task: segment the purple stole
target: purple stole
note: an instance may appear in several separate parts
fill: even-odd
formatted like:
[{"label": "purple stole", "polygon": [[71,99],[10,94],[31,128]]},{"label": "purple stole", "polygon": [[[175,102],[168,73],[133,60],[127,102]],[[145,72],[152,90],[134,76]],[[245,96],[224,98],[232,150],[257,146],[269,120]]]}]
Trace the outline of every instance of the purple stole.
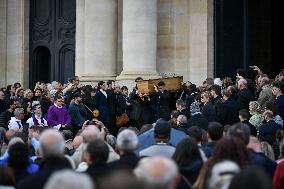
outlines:
[{"label": "purple stole", "polygon": [[[35,115],[32,116],[34,124],[34,125],[38,126],[39,125],[38,121],[35,117]],[[41,123],[44,124],[44,120],[42,115],[41,118]]]}]

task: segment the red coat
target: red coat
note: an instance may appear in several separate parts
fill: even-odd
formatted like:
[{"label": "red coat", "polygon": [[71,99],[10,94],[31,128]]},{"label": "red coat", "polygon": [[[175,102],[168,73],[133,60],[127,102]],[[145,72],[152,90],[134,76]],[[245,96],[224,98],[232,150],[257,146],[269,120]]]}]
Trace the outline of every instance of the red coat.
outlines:
[{"label": "red coat", "polygon": [[284,187],[284,161],[280,162],[282,163],[279,163],[276,169],[273,179],[273,183],[274,189],[283,189]]}]

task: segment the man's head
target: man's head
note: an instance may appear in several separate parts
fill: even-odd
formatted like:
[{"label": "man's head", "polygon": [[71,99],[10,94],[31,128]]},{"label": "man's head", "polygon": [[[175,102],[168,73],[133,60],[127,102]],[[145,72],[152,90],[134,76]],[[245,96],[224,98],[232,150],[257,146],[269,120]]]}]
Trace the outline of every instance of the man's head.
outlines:
[{"label": "man's head", "polygon": [[283,82],[278,81],[274,81],[276,82],[273,82],[272,87],[272,93],[277,97],[284,94],[284,82],[282,81]]},{"label": "man's head", "polygon": [[249,126],[245,125],[247,124],[239,123],[235,123],[237,124],[232,125],[229,129],[227,133],[229,135],[227,136],[232,136],[236,137],[240,139],[247,145],[249,143],[250,135],[250,130]]},{"label": "man's head", "polygon": [[247,88],[247,80],[242,78],[243,79],[239,79],[237,83],[238,90],[242,90]]},{"label": "man's head", "polygon": [[262,77],[260,81],[260,87],[262,87],[266,85],[270,84],[270,79],[269,78],[265,76],[266,77]]},{"label": "man's head", "polygon": [[76,92],[73,96],[75,103],[79,104],[80,103],[82,102],[82,96],[80,92]]},{"label": "man's head", "polygon": [[140,162],[136,169],[135,168],[134,172],[138,179],[148,187],[152,189],[174,189],[179,180],[178,171],[177,165],[175,164],[173,160],[163,157],[158,157],[160,156],[156,157],[152,157],[148,159],[145,161]]},{"label": "man's head", "polygon": [[113,80],[108,80],[107,83],[107,88],[109,89],[113,89],[111,90],[115,89],[115,81]]},{"label": "man's head", "polygon": [[239,117],[240,121],[243,121],[248,120],[249,116],[249,111],[246,109],[241,109],[239,112]]},{"label": "man's head", "polygon": [[214,98],[222,96],[221,91],[221,87],[219,85],[215,85],[215,84],[211,86],[211,94]]},{"label": "man's head", "polygon": [[5,95],[3,91],[0,90],[0,100],[4,100]]},{"label": "man's head", "polygon": [[224,128],[220,123],[216,122],[210,122],[208,126],[208,128],[207,132],[209,137],[212,141],[216,141],[220,139],[223,135]]},{"label": "man's head", "polygon": [[103,81],[99,81],[98,84],[98,89],[101,89],[105,91],[106,89],[106,83]]},{"label": "man's head", "polygon": [[108,146],[107,145],[104,141],[100,140],[96,139],[98,140],[91,141],[90,144],[89,142],[85,151],[84,157],[88,165],[92,164],[93,163],[106,163],[108,158],[109,150]]},{"label": "man's head", "polygon": [[197,143],[200,143],[202,140],[203,133],[202,128],[201,128],[197,126],[193,126],[188,129],[188,133],[189,137],[193,138]]},{"label": "man's head", "polygon": [[41,115],[42,113],[41,105],[40,104],[36,104],[32,106],[32,108],[33,112],[37,115]]},{"label": "man's head", "polygon": [[135,151],[137,149],[138,145],[138,138],[134,131],[133,131],[129,129],[126,129],[124,130],[118,134],[117,139],[117,146],[120,151],[121,154],[126,153],[131,153]]},{"label": "man's head", "polygon": [[166,85],[164,81],[159,81],[157,85],[158,86],[158,90],[161,92],[164,92],[165,88],[165,84]]},{"label": "man's head", "polygon": [[64,97],[59,95],[56,95],[54,98],[54,102],[57,106],[61,107],[64,103]]},{"label": "man's head", "polygon": [[16,118],[16,119],[20,120],[24,119],[25,113],[24,114],[24,109],[22,108],[16,108],[14,112],[14,114]]},{"label": "man's head", "polygon": [[86,143],[90,142],[94,140],[99,139],[100,135],[100,132],[98,128],[94,125],[90,125],[84,129],[81,135],[82,135],[83,139],[83,142]]},{"label": "man's head", "polygon": [[159,142],[168,142],[170,138],[171,131],[171,127],[169,123],[167,121],[163,120],[158,120],[155,125],[154,128],[154,136],[156,141]]},{"label": "man's head", "polygon": [[56,157],[60,157],[64,155],[64,139],[60,132],[59,132],[56,130],[50,129],[46,129],[48,130],[43,131],[39,138],[40,146],[40,154],[45,158],[54,156]]},{"label": "man's head", "polygon": [[126,96],[128,96],[128,88],[126,86],[122,86],[121,89],[121,93]]},{"label": "man's head", "polygon": [[179,115],[177,119],[177,126],[184,125],[188,124],[187,123],[187,117],[184,115]]},{"label": "man's head", "polygon": [[181,110],[185,108],[186,106],[186,104],[183,100],[179,99],[176,101],[176,109],[180,111]]},{"label": "man's head", "polygon": [[273,119],[273,112],[269,110],[267,110],[262,114],[262,118],[263,117],[265,121],[268,121]]}]

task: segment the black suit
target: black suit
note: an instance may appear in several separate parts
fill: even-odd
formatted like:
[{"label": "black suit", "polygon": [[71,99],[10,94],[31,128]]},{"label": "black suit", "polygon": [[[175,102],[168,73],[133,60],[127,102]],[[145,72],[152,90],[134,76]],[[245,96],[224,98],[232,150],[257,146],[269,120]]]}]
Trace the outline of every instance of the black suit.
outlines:
[{"label": "black suit", "polygon": [[154,98],[155,98],[154,102],[156,103],[156,117],[157,119],[162,118],[166,120],[168,120],[170,119],[171,111],[170,107],[171,99],[171,94],[167,91],[165,90],[163,93],[159,91],[155,96]]},{"label": "black suit", "polygon": [[137,165],[139,161],[139,157],[137,157],[137,155],[133,153],[128,153],[130,154],[125,154],[120,156],[120,159],[119,159],[108,164],[111,170],[122,170],[120,169],[127,170],[134,170],[134,169]]},{"label": "black suit", "polygon": [[237,109],[238,111],[242,109],[246,109],[249,110],[249,102],[254,100],[254,99],[253,95],[250,90],[246,89],[242,89],[244,90],[239,91],[237,95],[237,99],[236,103],[237,105]]},{"label": "black suit", "polygon": [[26,178],[18,183],[17,188],[18,189],[39,189],[43,188],[45,184],[48,180],[49,178],[52,174],[53,173],[59,170],[66,169],[71,169],[71,166],[69,162],[66,158],[52,157],[50,157],[43,161],[44,162],[40,165],[40,169],[39,172],[34,175],[31,176]]},{"label": "black suit", "polygon": [[197,113],[199,114],[192,115],[191,118],[190,118],[188,123],[189,127],[196,126],[197,126],[205,130],[207,130],[208,126],[208,121],[201,113]]}]

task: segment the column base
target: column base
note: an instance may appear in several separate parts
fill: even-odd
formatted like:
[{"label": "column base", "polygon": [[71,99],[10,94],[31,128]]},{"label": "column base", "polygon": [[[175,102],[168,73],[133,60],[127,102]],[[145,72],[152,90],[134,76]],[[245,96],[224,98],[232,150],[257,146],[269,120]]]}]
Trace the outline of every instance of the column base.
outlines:
[{"label": "column base", "polygon": [[80,77],[80,81],[84,82],[82,83],[96,82],[100,81],[115,80],[116,78],[116,76],[114,75],[83,75],[81,76]]},{"label": "column base", "polygon": [[134,80],[138,77],[143,77],[141,78],[145,80],[150,79],[156,79],[160,77],[158,73],[155,71],[142,71],[144,70],[140,71],[139,70],[137,71],[122,71],[120,75],[116,77],[116,80]]}]

